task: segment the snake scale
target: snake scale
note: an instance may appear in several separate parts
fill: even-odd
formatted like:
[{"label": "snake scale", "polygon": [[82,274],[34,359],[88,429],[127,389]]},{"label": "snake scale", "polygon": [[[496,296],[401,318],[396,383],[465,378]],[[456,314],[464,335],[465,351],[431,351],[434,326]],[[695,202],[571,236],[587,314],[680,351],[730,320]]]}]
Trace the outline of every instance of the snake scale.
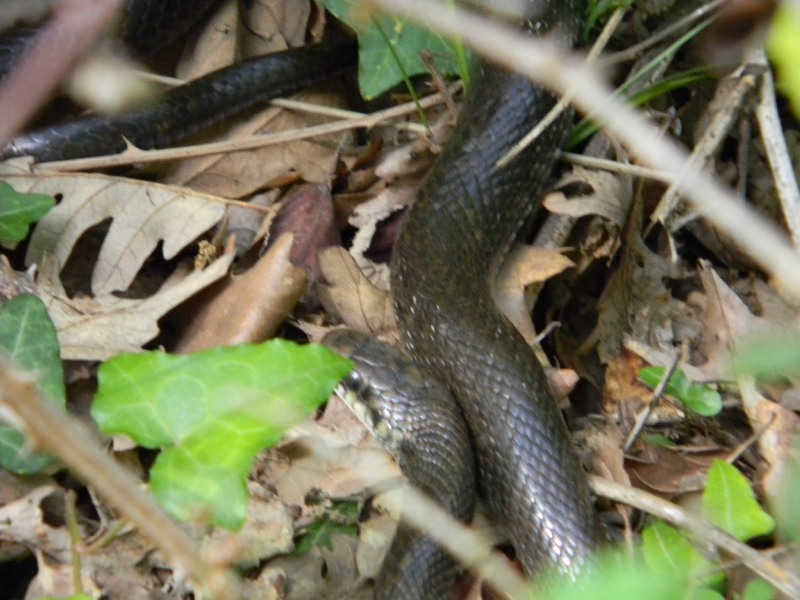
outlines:
[{"label": "snake scale", "polygon": [[[463,412],[477,458],[479,489],[493,517],[503,524],[528,575],[549,565],[573,578],[585,567],[598,540],[598,529],[584,475],[543,372],[524,340],[496,309],[492,294],[494,277],[516,234],[547,182],[570,119],[564,115],[547,128],[535,143],[500,170],[495,163],[553,106],[554,100],[545,90],[485,62],[475,61],[470,91],[453,135],[426,180],[396,242],[392,260],[392,286],[401,334],[411,357],[430,371],[454,394]],[[123,136],[146,149],[172,143],[203,126],[188,121],[189,107],[227,116],[263,99],[290,92],[351,66],[356,52],[352,42],[339,41],[292,51],[272,59],[279,75],[277,80],[267,79],[255,67],[220,71],[167,94],[164,105],[114,120],[96,118],[29,134],[12,142],[0,156],[31,154],[42,161],[118,152],[124,149]],[[397,577],[401,583],[376,592],[377,598],[439,598],[453,569],[438,551],[408,549],[418,543],[414,533],[400,529],[408,541],[394,544],[407,558],[390,558],[393,572],[382,575],[384,582]],[[554,28],[563,39],[572,41],[580,25],[583,6],[580,0],[521,0],[523,25],[537,34]],[[405,469],[432,469],[443,487],[463,485],[470,475],[444,476],[451,470],[462,469],[447,452],[412,452]],[[425,564],[448,575],[406,585]],[[468,520],[472,506],[447,506],[457,517]],[[210,123],[210,119],[200,115],[198,122]]]}]

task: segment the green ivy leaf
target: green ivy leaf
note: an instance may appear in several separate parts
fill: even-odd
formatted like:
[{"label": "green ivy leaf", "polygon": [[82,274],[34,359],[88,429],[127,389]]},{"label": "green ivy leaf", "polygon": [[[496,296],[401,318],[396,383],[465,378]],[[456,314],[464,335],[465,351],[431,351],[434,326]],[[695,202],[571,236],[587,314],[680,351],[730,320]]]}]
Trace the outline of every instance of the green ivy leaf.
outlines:
[{"label": "green ivy leaf", "polygon": [[154,494],[171,514],[181,519],[206,517],[214,523],[234,530],[244,522],[247,498],[246,478],[255,455],[259,450],[278,441],[285,430],[306,418],[326,399],[336,382],[351,369],[351,363],[322,346],[294,344],[283,340],[275,340],[262,344],[217,348],[191,355],[176,356],[158,352],[121,355],[104,363],[98,372],[99,389],[91,412],[101,430],[108,435],[124,434],[146,448],[165,448],[150,471],[150,483]]},{"label": "green ivy leaf", "polygon": [[55,199],[51,196],[36,194],[24,194],[16,192],[8,183],[0,181],[0,244],[8,248],[14,248],[16,243],[26,238],[31,224],[37,221],[49,211],[55,204]]},{"label": "green ivy leaf", "polygon": [[[359,42],[359,85],[362,96],[368,100],[377,97],[404,80],[404,74],[410,76],[430,72],[420,57],[422,51],[429,51],[434,58],[439,69],[443,74],[457,75],[459,71],[454,46],[441,36],[407,21],[393,17],[382,17],[371,23],[359,10],[359,0],[322,0],[325,7],[335,16],[357,31]],[[387,47],[383,33],[387,36],[391,47]]]},{"label": "green ivy leaf", "polygon": [[754,537],[772,532],[775,526],[774,519],[760,507],[746,478],[734,467],[723,460],[715,459],[708,473],[706,488],[703,494],[703,505],[706,516],[709,520],[741,541],[746,541]]},{"label": "green ivy leaf", "polygon": [[[679,581],[685,582],[687,592],[691,591],[692,597],[707,585],[718,585],[724,578],[723,574],[706,575],[714,572],[716,565],[697,551],[682,533],[660,520],[654,520],[642,531],[643,555],[646,563],[652,572],[669,575]],[[697,581],[697,576],[706,577],[704,581]]]},{"label": "green ivy leaf", "polygon": [[776,590],[771,584],[761,579],[756,578],[749,581],[745,586],[742,596],[742,600],[773,600],[776,595]]},{"label": "green ivy leaf", "polygon": [[[23,294],[13,298],[0,307],[0,347],[16,365],[37,375],[39,388],[60,407],[64,407],[66,398],[63,371],[56,330],[42,301],[34,295]],[[43,453],[30,452],[25,446],[24,434],[4,423],[0,423],[0,465],[11,471],[21,474],[37,473],[55,462],[51,456]]]},{"label": "green ivy leaf", "polygon": [[[664,390],[666,394],[678,400],[688,409],[702,416],[714,416],[722,410],[722,399],[719,393],[708,386],[703,384],[693,384],[681,369],[676,369]],[[655,389],[666,375],[666,369],[662,367],[651,367],[640,369],[639,377],[642,382]]]}]

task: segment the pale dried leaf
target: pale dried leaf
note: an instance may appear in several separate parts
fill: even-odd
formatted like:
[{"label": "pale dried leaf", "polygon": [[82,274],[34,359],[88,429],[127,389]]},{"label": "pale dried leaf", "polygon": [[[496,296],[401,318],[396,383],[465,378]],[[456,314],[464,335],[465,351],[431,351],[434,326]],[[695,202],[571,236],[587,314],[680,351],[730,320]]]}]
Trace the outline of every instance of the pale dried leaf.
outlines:
[{"label": "pale dried leaf", "polygon": [[36,292],[46,305],[50,316],[56,326],[62,358],[66,360],[104,360],[124,352],[139,352],[142,346],[154,338],[159,332],[158,320],[175,307],[223,276],[227,271],[234,258],[233,253],[229,251],[203,270],[194,270],[186,274],[176,276],[165,284],[156,294],[144,299],[125,299],[109,294],[93,298],[69,299],[61,286],[56,272],[49,267],[49,261],[43,262]]},{"label": "pale dried leaf", "polygon": [[352,242],[350,253],[366,278],[374,285],[383,290],[389,290],[389,265],[376,263],[365,256],[370,247],[379,223],[402,208],[412,204],[421,183],[419,179],[413,178],[408,178],[397,181],[391,186],[383,188],[375,197],[357,206],[348,220],[357,230]]},{"label": "pale dried leaf", "polygon": [[311,3],[307,0],[255,0],[249,4],[246,15],[247,25],[243,33],[242,43],[245,56],[255,56],[288,48],[301,46],[306,40],[306,34],[309,18],[311,14]]},{"label": "pale dried leaf", "polygon": [[218,7],[199,33],[195,42],[186,45],[186,51],[176,68],[177,77],[186,80],[192,80],[214,71],[228,66],[236,61],[238,57],[238,42],[241,19],[239,13],[240,3],[236,0],[226,0],[222,5]]},{"label": "pale dried leaf", "polygon": [[[632,198],[632,181],[630,176],[616,174],[605,171],[592,170],[581,167],[575,167],[572,172],[559,181],[559,189],[548,194],[543,201],[546,208],[551,212],[571,216],[577,218],[589,215],[598,215],[612,222],[621,228],[624,226]],[[574,186],[583,189],[587,187],[592,191],[587,194],[568,198],[561,190],[570,184],[581,184]]]},{"label": "pale dried leaf", "polygon": [[42,511],[41,504],[44,499],[56,492],[56,487],[46,485],[35,489],[22,498],[0,507],[0,539],[7,541],[22,543],[29,547],[41,550],[47,553],[50,557],[59,562],[69,562],[71,547],[68,532],[62,527],[52,527],[47,521]]},{"label": "pale dried leaf", "polygon": [[229,277],[221,289],[210,290],[211,297],[205,299],[199,311],[192,319],[175,351],[184,353],[193,352],[218,346],[262,341],[270,337],[285,320],[304,293],[307,285],[307,279],[303,271],[293,266],[289,260],[294,238],[290,233],[280,237],[270,249],[252,268],[242,275]]},{"label": "pale dried leaf", "polygon": [[375,288],[365,277],[351,255],[341,247],[332,247],[321,251],[319,258],[321,270],[329,285],[319,287],[320,300],[329,312],[338,316],[344,324],[353,329],[366,333],[375,333],[395,328],[396,324],[391,299],[388,293]]},{"label": "pale dried leaf", "polygon": [[164,258],[169,259],[217,223],[224,216],[225,206],[221,199],[178,188],[153,183],[97,174],[43,174],[35,176],[8,173],[2,177],[19,192],[37,193],[61,197],[61,202],[38,222],[30,241],[25,264],[41,263],[46,254],[55,273],[60,273],[80,236],[90,228],[108,219],[113,220],[99,254],[92,277],[92,290],[97,296],[127,289],[144,262],[162,240]]},{"label": "pale dried leaf", "polygon": [[[265,146],[257,149],[220,154],[184,160],[164,179],[168,183],[187,186],[204,192],[231,198],[241,198],[264,188],[269,184],[291,174],[313,183],[326,183],[334,172],[338,154],[337,150],[349,134],[344,131],[310,139]],[[271,107],[262,111],[245,122],[233,126],[216,138],[230,141],[258,134],[264,134],[304,128],[321,124],[330,120],[318,115],[294,113],[287,110]],[[341,96],[330,91],[307,90],[293,96],[293,99],[328,107],[342,107],[343,103]],[[329,85],[324,89],[331,90],[335,87]]]},{"label": "pale dried leaf", "polygon": [[398,522],[396,516],[385,514],[378,514],[360,525],[359,534],[359,545],[356,555],[356,562],[359,573],[366,578],[373,578],[377,576],[387,553],[396,531]]},{"label": "pale dried leaf", "polygon": [[767,325],[765,320],[753,314],[749,308],[741,299],[719,276],[707,261],[701,261],[698,274],[706,295],[706,303],[702,321],[704,326],[700,346],[706,358],[706,363],[701,367],[708,377],[714,379],[721,379],[727,376],[726,368],[729,363],[730,350],[743,335],[765,329]]},{"label": "pale dried leaf", "polygon": [[517,244],[512,250],[504,262],[497,279],[497,284],[494,289],[494,296],[496,304],[506,317],[510,319],[529,345],[535,343],[536,333],[531,318],[528,303],[525,297],[525,288],[535,283],[540,283],[575,265],[572,261],[563,255],[561,250],[538,248]]},{"label": "pale dried leaf", "polygon": [[[280,554],[286,554],[294,549],[294,531],[293,520],[286,506],[280,500],[265,498],[261,486],[253,482],[248,482],[249,498],[245,523],[235,536],[235,543],[240,547],[243,554],[237,558],[236,565],[240,568],[252,568],[264,560]],[[203,539],[202,547],[209,557],[216,546],[226,544],[232,536],[230,532],[216,528],[211,534]]]}]

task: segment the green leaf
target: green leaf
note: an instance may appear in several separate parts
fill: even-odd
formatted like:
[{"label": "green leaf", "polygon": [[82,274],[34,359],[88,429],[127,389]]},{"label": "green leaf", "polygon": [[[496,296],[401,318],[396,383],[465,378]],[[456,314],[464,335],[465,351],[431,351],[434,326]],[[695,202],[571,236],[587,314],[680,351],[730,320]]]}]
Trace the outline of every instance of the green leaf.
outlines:
[{"label": "green leaf", "polygon": [[[428,51],[434,58],[439,69],[443,74],[456,75],[460,72],[457,62],[455,47],[441,36],[414,24],[394,17],[381,17],[371,24],[358,9],[359,0],[322,0],[325,7],[335,16],[357,31],[359,42],[359,85],[362,96],[369,100],[382,94],[404,80],[404,74],[410,76],[429,72],[421,57],[421,52]],[[388,36],[389,48],[382,34]]]},{"label": "green leaf", "polygon": [[590,2],[587,8],[587,15],[584,32],[584,38],[587,39],[589,34],[601,18],[612,12],[617,8],[630,8],[633,4],[633,0],[598,0],[594,2]]},{"label": "green leaf", "polygon": [[771,584],[761,579],[756,578],[749,581],[745,587],[742,596],[742,600],[773,600],[776,595],[776,590]]},{"label": "green leaf", "polygon": [[652,434],[645,432],[643,432],[640,437],[647,443],[657,447],[668,448],[676,448],[679,446],[677,444],[665,436],[660,434]]},{"label": "green leaf", "polygon": [[800,372],[800,343],[796,331],[788,330],[776,330],[747,336],[737,344],[737,352],[733,362],[733,370],[740,375],[751,375],[760,379],[773,380],[780,377],[790,376]]},{"label": "green leaf", "polygon": [[[0,347],[16,365],[37,375],[39,388],[59,407],[65,406],[65,391],[63,371],[56,330],[42,301],[34,295],[23,294],[13,298],[0,307]],[[16,473],[27,474],[38,472],[55,462],[52,457],[43,453],[29,452],[25,445],[25,439],[23,434],[5,423],[0,423],[0,465]]]},{"label": "green leaf", "polygon": [[689,600],[725,600],[724,596],[718,592],[712,589],[705,587],[699,587],[692,590],[689,596]]},{"label": "green leaf", "polygon": [[[642,549],[645,562],[653,573],[665,574],[684,582],[687,593],[693,590],[692,595],[697,592],[698,584],[707,585],[716,585],[720,583],[724,575],[715,573],[716,565],[697,551],[688,540],[685,535],[660,520],[653,520],[644,530],[642,534],[643,545]],[[698,577],[705,578],[698,581]]]},{"label": "green leaf", "polygon": [[[676,369],[664,390],[666,394],[680,401],[685,407],[702,416],[713,416],[719,413],[722,407],[722,399],[719,393],[708,386],[703,384],[693,384],[681,369]],[[640,380],[652,388],[657,388],[666,374],[666,369],[662,367],[651,367],[642,368],[639,373]]]},{"label": "green leaf", "polygon": [[324,547],[332,550],[332,537],[337,534],[355,538],[358,534],[357,520],[358,516],[358,504],[354,502],[346,502],[333,508],[330,512],[313,522],[306,530],[296,547],[295,554],[301,555],[316,547]]},{"label": "green leaf", "polygon": [[9,248],[13,248],[17,242],[23,240],[27,237],[30,225],[38,220],[48,212],[55,204],[55,199],[51,196],[36,194],[24,194],[18,193],[7,183],[0,180],[0,244]]},{"label": "green leaf", "polygon": [[661,572],[652,572],[618,554],[613,553],[599,557],[592,569],[587,569],[579,576],[577,581],[572,581],[567,578],[558,579],[551,585],[542,585],[525,597],[534,600],[615,600],[626,599],[675,600],[680,597],[676,592],[684,587],[683,582],[672,575]]},{"label": "green leaf", "polygon": [[800,12],[793,3],[780,3],[774,17],[771,29],[769,33],[766,47],[770,58],[776,69],[778,87],[789,100],[795,115],[800,117]]},{"label": "green leaf", "polygon": [[263,344],[218,348],[191,355],[176,356],[158,352],[121,355],[103,363],[98,372],[99,389],[91,412],[101,430],[108,435],[124,434],[146,448],[165,448],[151,470],[150,480],[153,493],[174,516],[183,519],[205,517],[216,524],[233,529],[243,524],[247,501],[246,478],[256,452],[279,440],[285,430],[306,418],[326,399],[336,382],[351,369],[351,363],[321,346],[296,344],[282,340],[275,340]]},{"label": "green leaf", "polygon": [[734,467],[723,460],[715,459],[708,473],[706,488],[703,494],[703,505],[706,516],[709,520],[741,541],[746,541],[754,537],[772,532],[775,526],[774,519],[760,507],[746,478]]}]

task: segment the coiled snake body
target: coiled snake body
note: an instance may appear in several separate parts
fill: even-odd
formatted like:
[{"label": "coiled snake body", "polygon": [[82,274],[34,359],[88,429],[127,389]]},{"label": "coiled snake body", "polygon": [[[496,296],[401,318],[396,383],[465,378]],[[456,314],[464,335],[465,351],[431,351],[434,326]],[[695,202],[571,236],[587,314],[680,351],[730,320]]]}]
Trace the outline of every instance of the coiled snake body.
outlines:
[{"label": "coiled snake body", "polygon": [[[510,322],[498,313],[491,293],[496,271],[524,219],[530,214],[532,200],[542,192],[567,131],[568,117],[563,117],[547,128],[534,144],[500,170],[495,163],[555,104],[551,96],[525,79],[484,63],[477,63],[470,91],[453,136],[433,168],[405,222],[393,251],[391,283],[400,327],[410,355],[435,373],[457,397],[466,417],[478,458],[480,488],[492,514],[508,527],[508,534],[529,575],[548,564],[573,577],[585,566],[598,536],[586,480],[540,365]],[[524,2],[530,11],[544,7],[542,15],[528,14],[537,30],[552,25],[571,39],[579,27],[582,3],[577,0]]]},{"label": "coiled snake body", "polygon": [[[413,359],[429,368],[454,393],[463,411],[477,456],[480,489],[492,514],[504,524],[527,573],[531,574],[548,564],[573,577],[586,565],[598,536],[587,484],[562,418],[552,398],[544,373],[523,339],[497,310],[491,294],[495,274],[515,235],[544,186],[567,130],[566,116],[549,126],[533,145],[500,170],[495,163],[553,106],[553,97],[526,80],[485,63],[476,62],[471,88],[453,137],[432,170],[396,241],[392,262],[392,286],[401,334]],[[125,148],[124,137],[143,147],[163,146],[196,129],[182,120],[174,137],[164,133],[171,116],[187,117],[186,102],[201,110],[229,114],[278,93],[287,93],[331,74],[353,62],[353,43],[337,41],[333,46],[305,49],[306,63],[295,61],[293,53],[278,56],[281,83],[271,87],[253,67],[244,77],[231,70],[232,86],[222,71],[209,76],[217,83],[205,92],[201,80],[168,95],[167,110],[158,108],[116,121],[91,120],[86,135],[78,124],[27,135],[0,152],[0,157],[26,153],[48,160],[116,152]],[[528,26],[538,31],[554,26],[563,36],[572,39],[579,27],[582,4],[579,0],[522,0]],[[454,468],[451,457],[434,449],[421,453],[442,473]],[[426,552],[399,567],[400,577],[412,577],[420,561],[434,561]],[[468,518],[471,507],[447,507],[462,518]],[[260,91],[246,103],[241,97],[250,85]],[[419,468],[413,454],[405,467]],[[443,486],[452,486],[452,478],[441,478]],[[437,597],[432,585],[424,597]],[[300,79],[291,84],[295,69]]]}]

